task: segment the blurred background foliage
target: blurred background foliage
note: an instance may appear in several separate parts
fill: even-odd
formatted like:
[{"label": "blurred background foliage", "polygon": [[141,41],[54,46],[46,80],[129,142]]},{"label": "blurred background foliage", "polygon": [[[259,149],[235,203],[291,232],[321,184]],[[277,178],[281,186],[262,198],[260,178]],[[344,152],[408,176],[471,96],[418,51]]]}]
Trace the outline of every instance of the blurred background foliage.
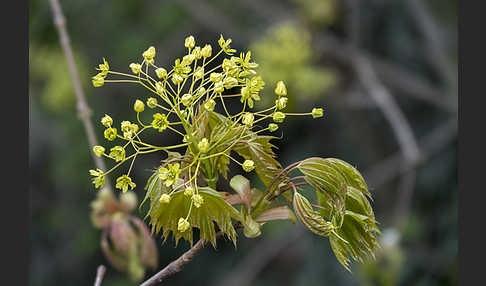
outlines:
[{"label": "blurred background foliage", "polygon": [[[110,85],[95,89],[89,81],[104,56],[114,70],[129,71],[128,64],[140,58],[142,52],[150,45],[156,46],[158,65],[168,67],[184,53],[183,42],[187,35],[194,35],[197,42],[215,45],[220,33],[233,39],[233,47],[242,51],[251,50],[266,84],[261,106],[271,104],[275,81],[285,80],[289,91],[289,112],[307,110],[316,104],[325,108],[324,119],[293,118],[285,123],[279,131],[283,138],[274,142],[283,165],[311,156],[336,157],[348,161],[363,172],[374,198],[373,206],[382,231],[382,248],[376,255],[377,261],[352,265],[353,274],[347,273],[334,258],[327,241],[288,222],[278,222],[263,227],[263,236],[249,240],[240,235],[237,250],[227,241],[219,241],[217,250],[207,249],[181,272],[169,280],[174,285],[457,285],[457,160],[456,156],[457,76],[457,0],[397,1],[266,0],[126,1],[62,0],[63,6],[79,72],[100,141],[103,129],[98,120],[107,112],[116,120],[129,118],[134,100],[149,96],[146,90],[125,85]],[[93,283],[97,265],[107,263],[100,249],[101,231],[94,227],[90,219],[90,203],[97,197],[87,170],[94,167],[83,126],[77,115],[74,92],[47,1],[32,0],[29,11],[29,78],[30,142],[31,244],[30,285],[84,285]],[[352,58],[356,53],[369,59],[379,82],[391,96],[409,125],[424,159],[410,164],[401,153],[396,134],[382,108],[373,98],[357,72]],[[144,197],[143,186],[153,168],[162,158],[151,154],[136,163],[134,173],[137,197]],[[171,240],[164,244],[157,238],[160,269],[189,248],[183,243],[176,249]],[[133,285],[128,276],[109,266],[102,285]],[[155,136],[150,140],[158,145],[175,143],[176,138]],[[143,208],[134,212],[137,217],[144,218]]]}]

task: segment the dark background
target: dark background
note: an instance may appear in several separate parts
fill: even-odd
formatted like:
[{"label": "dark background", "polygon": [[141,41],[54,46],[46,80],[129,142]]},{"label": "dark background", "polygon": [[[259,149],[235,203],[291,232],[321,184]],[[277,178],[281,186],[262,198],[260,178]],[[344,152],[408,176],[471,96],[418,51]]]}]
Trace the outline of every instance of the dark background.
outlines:
[{"label": "dark background", "polygon": [[[282,140],[274,142],[283,165],[311,156],[336,157],[350,162],[364,174],[374,198],[373,206],[383,234],[383,249],[377,255],[377,264],[352,265],[353,274],[346,272],[333,256],[328,241],[286,221],[264,226],[261,238],[249,239],[240,234],[236,250],[231,243],[220,241],[216,250],[208,249],[168,282],[178,285],[315,285],[457,285],[457,103],[457,1],[332,1],[304,0],[282,1],[61,1],[77,64],[100,141],[103,129],[98,120],[107,112],[114,118],[130,117],[133,100],[149,95],[143,89],[119,84],[93,89],[89,78],[96,73],[95,68],[105,56],[114,70],[128,71],[128,64],[137,60],[148,45],[156,46],[158,64],[168,67],[175,58],[184,55],[184,37],[193,34],[198,43],[210,43],[215,47],[220,33],[233,39],[232,46],[240,51],[250,49],[269,88],[263,94],[272,99],[272,83],[283,78],[289,89],[289,112],[307,111],[317,104],[325,109],[325,116],[319,120],[298,117],[287,120],[281,127]],[[60,47],[48,1],[30,1],[29,14],[29,155],[31,208],[30,240],[31,246],[30,285],[85,285],[93,282],[97,265],[107,263],[100,251],[100,231],[93,227],[89,218],[90,204],[96,194],[87,171],[94,167],[83,126],[76,113],[75,97],[65,59]],[[158,237],[160,268],[177,257],[189,246],[183,244],[176,249],[170,240],[163,245]],[[138,161],[134,174],[139,186],[149,177],[149,170],[162,158],[148,156]],[[109,267],[102,285],[134,285],[124,274]],[[415,161],[403,150],[413,150],[414,141],[419,148],[423,160]],[[372,68],[363,73],[356,59],[363,56]],[[152,138],[153,143],[168,144],[172,138]],[[403,140],[408,127],[413,131],[412,140]],[[144,197],[143,189],[136,188],[137,197]],[[376,100],[378,95],[385,95],[385,103]],[[262,107],[270,102],[262,99]]]}]

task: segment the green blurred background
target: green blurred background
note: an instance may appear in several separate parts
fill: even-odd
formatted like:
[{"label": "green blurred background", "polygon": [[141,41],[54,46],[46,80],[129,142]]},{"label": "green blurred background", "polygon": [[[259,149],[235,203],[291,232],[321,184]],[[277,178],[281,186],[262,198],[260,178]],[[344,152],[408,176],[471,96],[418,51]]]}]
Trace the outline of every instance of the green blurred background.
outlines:
[{"label": "green blurred background", "polygon": [[[185,36],[194,35],[198,44],[210,43],[215,47],[220,34],[233,39],[232,47],[244,51],[250,49],[266,85],[259,108],[271,104],[273,86],[279,80],[285,80],[289,91],[288,112],[307,111],[317,104],[325,109],[325,116],[319,120],[298,117],[287,120],[279,130],[283,140],[273,142],[283,165],[311,156],[340,158],[353,164],[364,174],[374,198],[373,206],[382,231],[382,248],[377,254],[376,263],[352,264],[352,274],[345,271],[333,256],[328,241],[285,221],[263,226],[263,236],[251,240],[240,234],[237,248],[221,239],[216,250],[208,248],[181,272],[168,280],[169,285],[457,285],[457,123],[457,0],[398,1],[278,0],[117,1],[63,0],[62,4],[78,68],[100,142],[103,130],[98,120],[107,112],[117,121],[132,116],[132,105],[136,98],[147,98],[148,94],[143,88],[118,84],[93,89],[90,79],[96,73],[95,68],[105,56],[113,70],[128,72],[128,64],[137,60],[149,45],[157,48],[156,64],[167,67],[185,52],[183,45]],[[30,285],[85,285],[93,283],[97,266],[104,263],[108,268],[102,285],[133,285],[126,275],[109,266],[100,249],[100,232],[90,221],[90,202],[97,196],[87,171],[94,167],[85,131],[76,111],[75,95],[48,1],[31,0],[29,12],[29,40],[30,188],[32,221],[30,225],[31,260],[29,273]],[[410,127],[424,159],[414,163],[402,155],[403,148],[388,118],[403,116]],[[187,243],[175,248],[171,240],[164,244],[157,238],[160,269],[188,249]],[[148,178],[151,170],[162,158],[152,155],[138,160],[133,174],[140,187]],[[363,56],[370,61],[376,79],[372,88],[356,70],[355,55]],[[374,99],[373,92],[380,92],[384,89],[398,109],[384,110]],[[156,145],[171,143],[175,139],[159,136],[150,139]],[[139,186],[135,191],[139,199],[145,194]],[[138,217],[143,218],[143,211],[135,211]]]}]

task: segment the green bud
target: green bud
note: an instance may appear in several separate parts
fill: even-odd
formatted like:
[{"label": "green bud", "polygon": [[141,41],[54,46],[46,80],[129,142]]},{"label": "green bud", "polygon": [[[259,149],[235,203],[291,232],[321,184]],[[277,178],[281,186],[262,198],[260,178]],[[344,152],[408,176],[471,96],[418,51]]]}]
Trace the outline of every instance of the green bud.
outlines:
[{"label": "green bud", "polygon": [[129,66],[134,74],[140,74],[141,70],[141,65],[137,63],[131,63]]},{"label": "green bud", "polygon": [[215,83],[214,88],[214,92],[217,93],[222,93],[224,90],[224,86],[222,81],[219,81]]},{"label": "green bud", "polygon": [[157,99],[152,97],[151,97],[147,99],[147,105],[148,107],[153,109],[154,108],[156,107],[157,103]]},{"label": "green bud", "polygon": [[253,113],[245,113],[242,118],[242,123],[250,127],[254,126],[253,125],[254,117]]},{"label": "green bud", "polygon": [[276,86],[276,87],[274,91],[276,95],[281,96],[286,96],[287,94],[287,90],[285,84],[284,85],[283,81],[279,81]]},{"label": "green bud", "polygon": [[207,139],[205,138],[203,138],[198,144],[198,150],[199,148],[200,152],[205,153],[209,150],[210,145]]},{"label": "green bud", "polygon": [[162,68],[157,68],[155,71],[156,74],[159,79],[166,79],[167,77],[167,73],[166,69]]},{"label": "green bud", "polygon": [[270,123],[268,126],[270,132],[273,132],[277,130],[278,129],[278,125],[274,123]]},{"label": "green bud", "polygon": [[281,110],[285,108],[287,103],[288,99],[287,97],[282,97],[278,98],[275,102],[276,105],[278,110]]},{"label": "green bud", "polygon": [[185,39],[185,47],[189,49],[190,49],[194,48],[195,44],[195,40],[193,36],[190,36]]},{"label": "green bud", "polygon": [[323,116],[323,109],[321,108],[313,108],[311,114],[312,112],[312,117],[314,118],[318,118]]},{"label": "green bud", "polygon": [[101,157],[104,153],[105,152],[105,148],[103,146],[97,145],[93,147],[93,151],[94,153],[97,157]]},{"label": "green bud", "polygon": [[204,58],[208,58],[210,57],[212,53],[212,49],[211,45],[207,44],[202,48],[201,53]]},{"label": "green bud", "polygon": [[213,111],[215,107],[216,103],[213,99],[211,99],[205,103],[204,104],[204,108],[208,111]]},{"label": "green bud", "polygon": [[281,123],[283,122],[285,118],[285,114],[281,112],[276,112],[273,114],[273,118],[274,122]]},{"label": "green bud", "polygon": [[181,98],[181,101],[183,105],[187,107],[188,106],[192,103],[192,95],[187,93],[188,94],[184,94]]},{"label": "green bud", "polygon": [[142,101],[137,99],[134,104],[134,108],[135,112],[139,113],[144,111],[145,105]]},{"label": "green bud", "polygon": [[115,128],[107,128],[104,132],[104,136],[107,140],[112,141],[116,139],[117,135],[117,129]]},{"label": "green bud", "polygon": [[151,46],[142,54],[145,59],[146,60],[148,61],[153,59],[155,57],[156,53],[155,48],[152,46]]},{"label": "green bud", "polygon": [[105,116],[101,119],[101,123],[106,127],[111,127],[112,123],[113,125],[113,121],[112,119],[109,115],[105,114]]},{"label": "green bud", "polygon": [[251,172],[255,167],[254,165],[254,161],[250,160],[245,160],[243,164],[242,165],[243,170],[247,172]]}]

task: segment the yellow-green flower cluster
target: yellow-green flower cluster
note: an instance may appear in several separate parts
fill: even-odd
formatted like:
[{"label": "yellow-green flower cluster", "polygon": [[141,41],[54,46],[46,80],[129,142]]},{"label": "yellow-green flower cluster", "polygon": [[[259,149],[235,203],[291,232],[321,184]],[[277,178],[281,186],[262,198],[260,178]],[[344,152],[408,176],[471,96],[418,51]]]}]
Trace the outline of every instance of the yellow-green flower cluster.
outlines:
[{"label": "yellow-green flower cluster", "polygon": [[[100,123],[105,127],[104,136],[107,141],[123,140],[125,144],[119,144],[110,148],[107,155],[103,146],[94,146],[93,151],[96,156],[104,156],[116,162],[114,167],[107,171],[99,170],[90,170],[96,189],[103,186],[107,175],[127,161],[131,162],[128,172],[116,179],[116,187],[124,192],[135,187],[130,175],[135,160],[139,155],[162,151],[169,155],[175,153],[171,150],[181,149],[183,156],[168,161],[157,169],[157,177],[163,184],[166,191],[159,198],[160,204],[170,204],[174,192],[181,191],[192,205],[186,218],[181,217],[178,222],[178,230],[183,233],[190,228],[189,217],[193,206],[198,209],[205,206],[204,198],[199,192],[200,186],[208,186],[214,189],[217,178],[216,163],[220,157],[228,157],[239,164],[245,172],[250,172],[259,167],[250,158],[241,163],[230,155],[231,148],[243,140],[248,140],[245,132],[256,134],[267,131],[274,132],[288,115],[311,115],[315,118],[322,116],[323,110],[317,107],[309,113],[283,113],[287,103],[287,89],[282,81],[277,82],[274,88],[275,94],[274,105],[262,111],[252,111],[255,101],[260,100],[260,93],[266,84],[256,71],[259,65],[251,60],[251,51],[243,52],[234,57],[236,50],[230,47],[232,40],[221,37],[218,41],[219,50],[214,52],[211,44],[199,45],[193,36],[188,36],[183,43],[188,53],[175,61],[171,69],[157,66],[155,47],[151,46],[143,52],[139,63],[132,63],[128,66],[131,73],[111,72],[105,58],[99,66],[100,73],[93,77],[93,84],[96,88],[107,82],[132,82],[138,84],[151,92],[151,97],[136,100],[133,104],[133,110],[136,114],[136,121],[123,120],[120,124],[120,131],[115,127],[113,119],[108,115],[103,116]],[[237,125],[242,127],[244,131],[221,151],[219,145],[222,139],[214,139],[198,128],[200,113],[216,114],[216,111],[227,119],[231,131]],[[141,137],[146,130],[175,134],[181,137],[181,143],[169,146],[157,146],[144,142]],[[237,104],[241,106],[241,112],[234,114],[229,114],[227,104]],[[151,112],[151,122],[142,122],[140,115],[144,112]],[[262,128],[258,123],[264,120],[270,121],[267,128]],[[116,78],[104,80],[109,75]],[[219,58],[220,64],[214,61]],[[258,131],[253,129],[259,125]]]}]

